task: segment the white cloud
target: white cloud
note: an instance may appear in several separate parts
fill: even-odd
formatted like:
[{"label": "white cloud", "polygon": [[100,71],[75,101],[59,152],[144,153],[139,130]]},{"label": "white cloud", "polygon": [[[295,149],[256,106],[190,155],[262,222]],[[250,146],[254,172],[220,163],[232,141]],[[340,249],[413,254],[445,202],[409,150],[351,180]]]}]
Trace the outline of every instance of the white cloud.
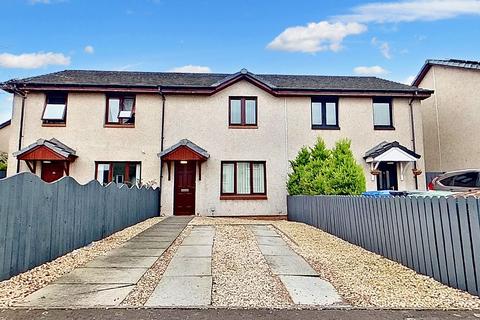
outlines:
[{"label": "white cloud", "polygon": [[416,76],[412,75],[409,76],[401,82],[408,85],[412,85],[413,81],[415,80]]},{"label": "white cloud", "polygon": [[88,46],[85,46],[84,51],[85,53],[92,54],[94,53],[94,47],[90,45],[86,45]]},{"label": "white cloud", "polygon": [[317,23],[310,23],[305,26],[296,26],[287,28],[268,44],[267,48],[280,51],[299,52],[312,53],[330,50],[335,52],[342,48],[342,42],[346,36],[361,34],[368,29],[365,25],[355,22],[343,23],[341,22],[331,23],[327,21],[322,21]]},{"label": "white cloud", "polygon": [[375,65],[377,66],[359,66],[354,68],[354,70],[355,74],[364,75],[381,75],[388,74],[388,71],[381,67],[382,66]]},{"label": "white cloud", "polygon": [[0,67],[7,68],[11,68],[32,69],[44,67],[50,65],[70,65],[70,57],[63,55],[65,54],[59,53],[48,52],[46,53],[40,52],[38,53],[27,53],[16,55],[8,53],[0,53]]},{"label": "white cloud", "polygon": [[392,57],[389,43],[384,41],[380,41],[375,37],[373,37],[371,42],[372,42],[373,45],[378,48],[383,56],[388,59],[391,59]]},{"label": "white cloud", "polygon": [[342,21],[355,21],[361,23],[367,23],[371,22],[380,23],[410,22],[415,21],[432,21],[452,18],[463,15],[480,15],[480,0],[403,0],[405,1],[387,2],[374,2],[354,7],[351,14],[344,15],[335,17]]},{"label": "white cloud", "polygon": [[175,72],[194,73],[208,73],[212,72],[210,68],[208,66],[188,65],[184,65],[186,66],[176,67],[168,71]]}]

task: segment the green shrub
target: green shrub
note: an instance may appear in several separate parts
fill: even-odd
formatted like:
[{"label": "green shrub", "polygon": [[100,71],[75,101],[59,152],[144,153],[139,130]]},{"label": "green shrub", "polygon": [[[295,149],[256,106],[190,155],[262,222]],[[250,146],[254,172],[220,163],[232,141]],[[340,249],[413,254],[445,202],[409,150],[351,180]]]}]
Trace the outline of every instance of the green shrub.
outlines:
[{"label": "green shrub", "polygon": [[7,158],[8,158],[6,153],[0,153],[0,171],[6,170],[7,168]]},{"label": "green shrub", "polygon": [[351,142],[346,139],[339,140],[333,149],[329,150],[326,146],[324,141],[319,137],[314,147],[310,148],[303,147],[298,154],[295,160],[291,161],[292,172],[289,174],[289,178],[287,184],[287,188],[290,195],[353,195],[360,194],[366,190],[366,182],[363,168],[356,161],[350,148]]}]

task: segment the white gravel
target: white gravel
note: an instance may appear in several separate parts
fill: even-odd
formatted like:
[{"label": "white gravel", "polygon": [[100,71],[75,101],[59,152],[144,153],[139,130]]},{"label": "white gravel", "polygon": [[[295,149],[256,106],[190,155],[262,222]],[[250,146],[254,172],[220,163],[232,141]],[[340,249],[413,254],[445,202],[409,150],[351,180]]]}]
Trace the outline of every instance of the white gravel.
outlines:
[{"label": "white gravel", "polygon": [[353,306],[396,309],[480,309],[480,298],[442,284],[432,278],[420,274],[402,265],[359,247],[313,227],[300,223],[282,221],[273,223],[283,234],[284,238],[294,251],[303,256],[321,276],[331,282],[340,294]]},{"label": "white gravel", "polygon": [[240,225],[215,225],[216,231],[213,250],[212,273],[213,278],[212,299],[213,306],[230,307],[278,308],[290,306],[292,302],[286,290],[278,277],[273,275],[258,247],[253,233],[244,226]]}]

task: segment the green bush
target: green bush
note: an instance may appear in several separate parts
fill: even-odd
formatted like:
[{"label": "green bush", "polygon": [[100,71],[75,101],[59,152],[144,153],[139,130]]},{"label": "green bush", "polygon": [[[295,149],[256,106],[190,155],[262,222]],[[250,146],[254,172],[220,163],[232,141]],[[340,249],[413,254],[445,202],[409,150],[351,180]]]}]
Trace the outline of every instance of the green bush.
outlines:
[{"label": "green bush", "polygon": [[301,149],[295,160],[290,161],[292,170],[287,183],[287,188],[290,195],[355,195],[360,194],[366,190],[366,182],[363,169],[355,160],[352,152],[350,148],[351,143],[348,139],[343,139],[336,142],[335,146],[331,151],[327,148],[324,141],[319,137],[314,147],[309,149],[305,147]]},{"label": "green bush", "polygon": [[7,154],[5,153],[0,153],[0,171],[6,170],[7,168]]}]

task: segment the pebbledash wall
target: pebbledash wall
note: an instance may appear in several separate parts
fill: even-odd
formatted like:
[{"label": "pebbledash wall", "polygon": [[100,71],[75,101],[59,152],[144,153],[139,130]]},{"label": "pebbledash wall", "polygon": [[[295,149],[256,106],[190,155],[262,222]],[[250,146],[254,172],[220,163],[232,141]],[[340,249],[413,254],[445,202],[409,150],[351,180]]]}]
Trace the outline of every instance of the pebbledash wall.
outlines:
[{"label": "pebbledash wall", "polygon": [[[352,139],[352,148],[358,162],[364,167],[367,180],[367,189],[376,189],[376,181],[371,179],[370,169],[363,159],[364,152],[383,141],[397,141],[412,149],[409,98],[393,98],[393,119],[395,130],[381,131],[373,129],[373,110],[371,97],[354,98],[339,97],[339,125],[342,130],[311,130],[311,97],[276,97],[245,81],[240,81],[211,96],[167,95],[165,111],[165,148],[170,146],[185,138],[190,140],[209,152],[210,158],[202,164],[202,179],[196,181],[196,213],[202,215],[275,215],[287,213],[286,194],[286,181],[289,170],[289,160],[294,159],[301,146],[312,146],[320,135],[330,147],[340,138]],[[161,112],[162,102],[159,94],[137,94],[135,128],[104,128],[105,106],[105,93],[69,93],[68,99],[66,127],[42,127],[41,119],[45,98],[44,94],[30,93],[26,101],[22,148],[41,138],[56,138],[77,151],[78,157],[71,167],[69,174],[82,183],[93,179],[95,175],[95,161],[141,161],[141,178],[145,181],[152,180],[159,181],[161,163],[156,154],[160,151]],[[266,160],[267,190],[268,200],[220,200],[220,162],[226,160]],[[228,129],[228,100],[229,96],[256,96],[258,100],[258,129]],[[9,157],[9,175],[14,174],[16,160],[10,154],[18,149],[18,132],[21,104],[21,98],[15,96]],[[171,180],[167,180],[167,169],[165,164],[161,195],[162,214],[173,215],[173,194],[174,172],[172,164]],[[418,101],[413,101],[417,153],[423,155],[422,127]],[[414,189],[415,183],[409,167],[404,181],[399,181],[399,189]],[[425,188],[425,179],[422,174],[418,179],[420,190]],[[423,156],[417,164],[421,170],[424,166]],[[22,172],[27,170],[26,164],[21,163]]]},{"label": "pebbledash wall", "polygon": [[477,147],[479,138],[478,131],[480,124],[480,116],[478,112],[478,106],[480,87],[480,71],[475,69],[458,68],[436,65],[432,65],[418,85],[422,87],[435,90],[431,97],[422,101],[421,106],[424,122],[424,141],[428,142],[425,147],[426,170],[430,172],[439,172],[480,167],[480,148]]}]

